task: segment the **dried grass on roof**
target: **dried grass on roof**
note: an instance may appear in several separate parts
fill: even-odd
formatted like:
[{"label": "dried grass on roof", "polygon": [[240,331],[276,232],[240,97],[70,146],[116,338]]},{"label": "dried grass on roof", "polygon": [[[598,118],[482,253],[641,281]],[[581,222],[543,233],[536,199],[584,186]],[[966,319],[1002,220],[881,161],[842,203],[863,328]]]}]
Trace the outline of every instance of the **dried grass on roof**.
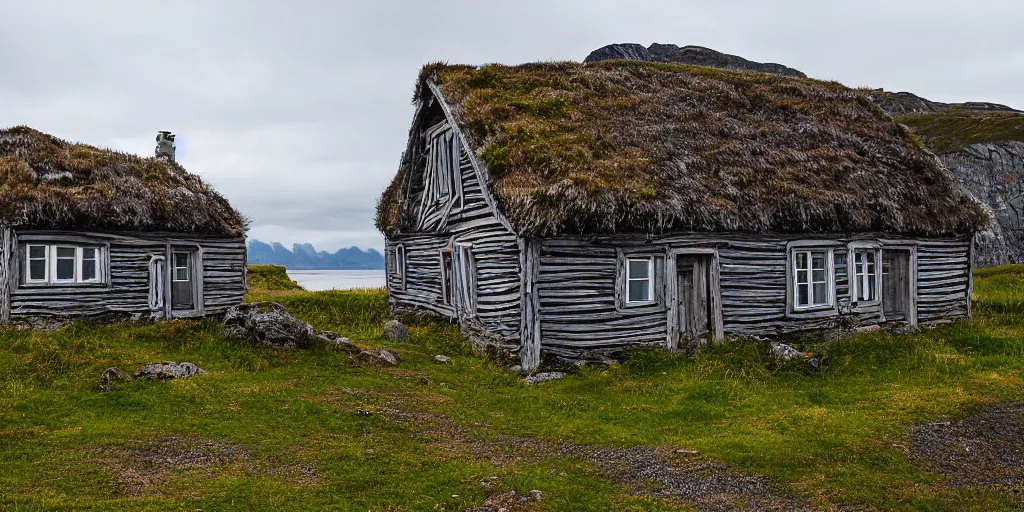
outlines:
[{"label": "dried grass on roof", "polygon": [[0,131],[0,224],[48,229],[143,231],[164,231],[233,237],[244,236],[245,223],[240,214],[220,195],[211,189],[198,177],[187,172],[178,164],[154,158],[144,158],[82,144],[70,143],[27,127],[15,127]]},{"label": "dried grass on roof", "polygon": [[[426,79],[437,83],[473,149],[487,165],[493,191],[502,210],[519,232],[532,236],[633,231],[848,232],[875,231],[927,235],[969,233],[986,225],[989,217],[909,131],[872,104],[862,93],[834,82],[700,67],[627,61],[607,61],[594,64],[556,63],[479,67],[432,64],[423,69],[417,96],[427,99]],[[393,183],[381,201],[378,226],[387,234],[400,228],[395,210],[401,189]]]}]

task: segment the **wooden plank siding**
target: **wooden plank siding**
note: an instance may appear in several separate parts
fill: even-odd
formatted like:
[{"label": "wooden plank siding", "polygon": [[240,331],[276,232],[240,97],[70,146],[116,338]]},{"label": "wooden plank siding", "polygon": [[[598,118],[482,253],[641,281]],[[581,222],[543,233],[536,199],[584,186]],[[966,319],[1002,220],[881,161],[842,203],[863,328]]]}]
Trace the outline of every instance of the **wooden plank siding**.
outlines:
[{"label": "wooden plank siding", "polygon": [[[11,271],[6,283],[11,289],[11,320],[43,316],[75,317],[120,314],[142,317],[154,316],[149,305],[149,263],[154,256],[165,256],[168,245],[196,250],[199,260],[195,262],[196,272],[202,275],[202,283],[197,295],[200,302],[194,314],[216,315],[241,302],[245,293],[246,248],[244,239],[217,239],[165,233],[86,233],[59,231],[35,231],[15,230],[13,245],[17,254],[12,260]],[[109,277],[101,284],[61,285],[57,284],[26,286],[22,284],[24,249],[28,243],[93,245],[103,247],[106,255],[101,264],[107,264],[103,271]]]},{"label": "wooden plank siding", "polygon": [[[457,314],[453,307],[443,301],[441,252],[455,243],[471,244],[476,271],[476,316],[462,321],[477,323],[476,327],[494,335],[502,346],[511,350],[519,348],[521,286],[519,273],[520,255],[516,236],[499,220],[486,198],[470,153],[460,137],[455,139],[461,144],[459,167],[461,190],[461,207],[456,209],[444,204],[434,206],[418,213],[422,221],[415,232],[400,234],[386,240],[385,254],[388,259],[387,284],[390,302],[394,307],[425,310],[456,319]],[[393,262],[399,243],[404,247],[405,269],[398,269]]]},{"label": "wooden plank siding", "polygon": [[[917,293],[919,322],[925,323],[967,316],[968,288],[970,282],[969,239],[916,239],[867,234],[850,237],[775,236],[695,234],[670,234],[649,239],[626,235],[542,240],[540,250],[540,265],[537,283],[542,350],[567,355],[580,355],[586,350],[611,349],[629,344],[664,345],[669,334],[668,305],[659,303],[657,308],[633,311],[616,306],[617,251],[650,252],[653,248],[667,254],[673,250],[692,248],[714,248],[718,254],[723,327],[725,335],[772,336],[800,331],[835,327],[840,316],[854,314],[859,327],[877,324],[885,320],[879,304],[857,308],[851,305],[849,262],[839,259],[834,270],[837,307],[827,311],[793,312],[787,308],[787,257],[789,244],[811,238],[845,256],[850,241],[884,240],[883,245],[917,246]],[[676,277],[666,276],[656,281],[661,286]]]}]

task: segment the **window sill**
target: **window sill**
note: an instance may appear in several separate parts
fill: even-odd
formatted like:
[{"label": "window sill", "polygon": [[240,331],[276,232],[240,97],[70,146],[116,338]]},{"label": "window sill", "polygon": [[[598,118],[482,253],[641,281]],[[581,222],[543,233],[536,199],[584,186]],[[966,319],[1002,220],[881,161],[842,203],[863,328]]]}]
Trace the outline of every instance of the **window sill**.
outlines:
[{"label": "window sill", "polygon": [[830,305],[826,306],[820,306],[804,308],[792,308],[787,312],[787,317],[795,318],[818,317],[833,315],[838,315],[838,307],[835,305]]},{"label": "window sill", "polygon": [[72,288],[104,288],[108,286],[108,283],[102,282],[34,282],[30,283],[20,283],[18,287],[20,289],[49,289]]}]

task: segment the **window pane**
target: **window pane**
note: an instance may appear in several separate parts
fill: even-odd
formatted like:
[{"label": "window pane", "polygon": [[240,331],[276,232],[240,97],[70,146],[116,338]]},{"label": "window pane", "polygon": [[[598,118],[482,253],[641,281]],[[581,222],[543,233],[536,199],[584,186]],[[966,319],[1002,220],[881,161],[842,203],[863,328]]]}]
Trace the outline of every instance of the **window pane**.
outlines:
[{"label": "window pane", "polygon": [[[58,257],[56,264],[56,280],[75,280],[75,258],[62,258]],[[58,256],[60,253],[60,248],[58,248]],[[71,252],[74,252],[73,248]]]},{"label": "window pane", "polygon": [[874,251],[867,251],[865,254],[866,260],[869,264],[873,265],[875,261],[875,255]]},{"label": "window pane", "polygon": [[76,258],[76,249],[72,247],[57,247],[56,252],[57,258]]},{"label": "window pane", "polygon": [[96,269],[96,263],[95,259],[83,259],[82,266],[82,280],[85,281],[94,280],[97,278]]},{"label": "window pane", "polygon": [[876,276],[872,274],[868,276],[868,288],[865,294],[868,300],[874,300],[876,292]]},{"label": "window pane", "polygon": [[808,283],[808,270],[798,270],[796,273],[796,283]]},{"label": "window pane", "polygon": [[628,301],[631,302],[645,302],[650,300],[649,280],[643,279],[645,280],[630,280],[629,284]]},{"label": "window pane", "polygon": [[812,254],[812,263],[813,269],[818,269],[825,270],[825,257],[824,253],[816,252]]},{"label": "window pane", "polygon": [[188,281],[189,279],[188,271],[187,267],[176,267],[174,270],[174,281]]},{"label": "window pane", "polygon": [[860,251],[856,251],[858,252],[855,252],[855,263],[858,267],[858,270],[863,261],[864,253]]},{"label": "window pane", "polygon": [[96,254],[97,250],[94,248],[83,248],[82,251],[83,256],[83,260],[96,259]]},{"label": "window pane", "polygon": [[41,259],[46,259],[46,246],[29,246],[29,258],[34,259],[38,258]]},{"label": "window pane", "polygon": [[825,283],[815,283],[813,288],[814,296],[814,304],[819,305],[826,304],[828,303],[827,288]]},{"label": "window pane", "polygon": [[649,278],[649,259],[629,259],[629,279],[642,279]]},{"label": "window pane", "polygon": [[808,268],[807,261],[807,253],[799,252],[801,253],[796,253],[796,269],[804,269]]},{"label": "window pane", "polygon": [[801,306],[805,306],[809,305],[808,288],[808,284],[800,284],[797,288],[797,305]]},{"label": "window pane", "polygon": [[47,263],[45,259],[38,259],[29,261],[29,280],[46,280],[46,267]]},{"label": "window pane", "polygon": [[812,273],[813,281],[816,283],[823,283],[826,281],[825,276],[825,271],[816,269]]}]

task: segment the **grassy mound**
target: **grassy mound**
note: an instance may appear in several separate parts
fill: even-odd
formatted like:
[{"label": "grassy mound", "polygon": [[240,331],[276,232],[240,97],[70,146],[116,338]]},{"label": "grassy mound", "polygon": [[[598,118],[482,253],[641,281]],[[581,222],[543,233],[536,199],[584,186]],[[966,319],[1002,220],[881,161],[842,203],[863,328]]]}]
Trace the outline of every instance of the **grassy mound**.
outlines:
[{"label": "grassy mound", "polygon": [[933,113],[912,115],[897,118],[899,122],[907,125],[920,135],[927,146],[933,151],[940,154],[956,152],[971,144],[1010,141],[1024,141],[1024,114],[1009,112],[990,112],[952,108]]},{"label": "grassy mound", "polygon": [[[273,297],[316,328],[334,330],[360,344],[385,347],[399,354],[401,366],[381,369],[352,364],[346,355],[322,346],[300,351],[276,350],[224,339],[215,320],[98,326],[77,323],[53,333],[0,331],[0,509],[9,510],[210,510],[233,509],[266,510],[465,510],[514,490],[521,496],[539,488],[544,497],[526,510],[690,510],[695,504],[654,494],[643,482],[622,483],[604,473],[588,453],[643,453],[663,446],[672,467],[723,467],[777,481],[783,493],[824,509],[857,504],[875,510],[1015,510],[1020,501],[998,486],[961,487],[909,457],[912,426],[971,414],[1024,395],[1024,266],[980,270],[975,287],[975,317],[903,336],[881,332],[861,334],[841,343],[811,347],[827,361],[820,370],[773,363],[759,343],[739,342],[712,347],[693,357],[661,351],[640,351],[624,364],[605,369],[585,369],[560,381],[524,385],[516,375],[474,355],[454,324],[429,320],[412,324],[408,343],[389,343],[383,334],[387,298],[382,291],[296,293],[254,292],[250,301]],[[210,372],[186,380],[121,383],[109,394],[97,391],[101,370],[114,365],[131,371],[144,362],[190,361]],[[435,361],[436,354],[451,356],[451,364]]]},{"label": "grassy mound", "polygon": [[254,292],[279,291],[300,291],[304,289],[288,276],[284,266],[272,265],[249,265],[248,270],[248,280],[250,291]]}]

